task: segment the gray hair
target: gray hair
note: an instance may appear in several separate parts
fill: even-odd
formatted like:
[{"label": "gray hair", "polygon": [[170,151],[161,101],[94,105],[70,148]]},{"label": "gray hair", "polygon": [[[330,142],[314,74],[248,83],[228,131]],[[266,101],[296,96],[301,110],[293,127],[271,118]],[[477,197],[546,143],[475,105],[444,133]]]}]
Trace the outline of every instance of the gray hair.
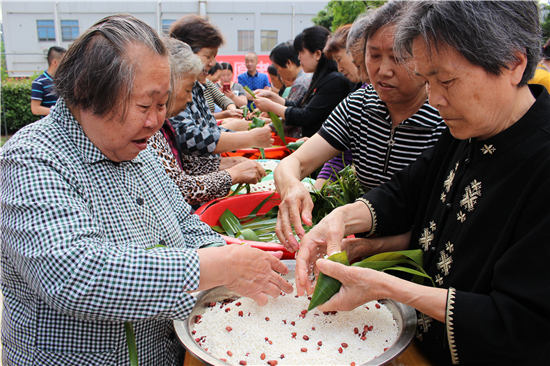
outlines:
[{"label": "gray hair", "polygon": [[403,15],[407,5],[407,1],[390,1],[370,13],[369,14],[363,26],[364,30],[363,32],[365,44],[377,31],[386,26],[398,24]]},{"label": "gray hair", "polygon": [[397,27],[394,38],[396,52],[403,57],[413,56],[412,47],[413,42],[418,36],[425,44],[428,52],[447,46],[456,50],[470,63],[481,67],[489,74],[497,76],[501,75],[502,69],[517,61],[516,52],[526,53],[527,65],[519,86],[525,85],[533,76],[540,58],[541,48],[541,31],[539,21],[539,9],[536,1],[418,1],[410,4],[407,8],[406,15]]},{"label": "gray hair", "polygon": [[203,70],[204,66],[199,56],[194,54],[190,46],[180,40],[170,37],[161,37],[170,55],[170,66],[173,77],[178,80],[191,76],[196,78]]},{"label": "gray hair", "polygon": [[368,11],[364,13],[359,15],[353,23],[349,30],[346,42],[346,52],[353,56],[360,54],[362,54],[362,59],[364,59],[365,47],[366,43],[364,37],[366,28],[368,24],[372,10],[368,10]]},{"label": "gray hair", "polygon": [[155,30],[141,20],[128,14],[120,14],[106,17],[93,25],[77,38],[65,55],[55,75],[54,80],[55,89],[58,96],[63,98],[68,105],[90,111],[98,117],[113,116],[121,107],[123,120],[128,109],[134,80],[140,65],[139,59],[132,59],[128,53],[132,46],[141,45],[159,56],[168,57],[168,52]]}]

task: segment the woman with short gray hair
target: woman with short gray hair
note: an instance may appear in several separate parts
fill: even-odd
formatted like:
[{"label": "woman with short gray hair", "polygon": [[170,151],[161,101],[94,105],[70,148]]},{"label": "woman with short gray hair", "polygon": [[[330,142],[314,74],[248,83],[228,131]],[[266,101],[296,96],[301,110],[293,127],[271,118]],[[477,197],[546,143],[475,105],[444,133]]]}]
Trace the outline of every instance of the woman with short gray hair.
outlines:
[{"label": "woman with short gray hair", "polygon": [[[550,96],[543,86],[526,84],[532,77],[540,56],[540,34],[538,4],[534,1],[419,1],[410,3],[396,29],[394,46],[401,58],[413,61],[413,71],[427,84],[430,103],[437,108],[449,128],[432,149],[427,150],[411,165],[394,175],[391,181],[373,189],[355,203],[336,209],[303,238],[297,260],[298,295],[313,290],[307,276],[310,265],[316,264],[318,270],[343,282],[339,292],[319,310],[348,310],[374,299],[389,298],[414,307],[418,312],[417,341],[434,365],[466,364],[487,365],[543,365],[550,361],[550,278],[546,270],[550,259],[549,243],[550,211]],[[406,249],[422,250],[424,269],[435,281],[435,287],[421,286],[384,273],[357,267],[348,267],[323,259],[313,262],[317,254],[346,250],[351,259],[377,253]],[[358,247],[341,239],[346,235],[387,237],[405,232],[412,227],[410,243],[395,245],[373,241]]]},{"label": "woman with short gray hair", "polygon": [[[156,156],[167,174],[177,185],[186,201],[191,205],[198,205],[214,199],[226,196],[230,191],[232,185],[240,183],[256,183],[265,175],[265,171],[257,162],[241,157],[227,157],[213,156],[207,157],[187,155],[178,156],[176,133],[168,118],[166,119],[162,127],[148,140],[148,144],[156,151]],[[203,64],[199,56],[193,53],[190,46],[174,38],[164,36],[163,41],[169,51],[170,57],[170,64],[173,81],[173,92],[169,102],[167,118],[175,116],[187,108],[187,104],[192,102],[192,90],[198,76],[203,70]]]},{"label": "woman with short gray hair", "polygon": [[2,291],[3,297],[2,330],[2,362],[3,366],[50,365],[97,365],[126,366],[130,364],[130,350],[135,350],[141,365],[182,366],[185,350],[175,334],[173,320],[186,320],[197,301],[190,292],[226,285],[262,304],[267,303],[267,295],[276,297],[293,289],[278,273],[288,273],[288,269],[274,255],[242,245],[226,245],[223,239],[193,214],[174,183],[164,172],[146,141],[162,126],[171,89],[171,77],[168,51],[154,30],[144,22],[130,15],[114,15],[99,21],[77,38],[68,50],[54,79],[60,98],[47,117],[23,128],[4,145],[0,152],[0,226]]}]

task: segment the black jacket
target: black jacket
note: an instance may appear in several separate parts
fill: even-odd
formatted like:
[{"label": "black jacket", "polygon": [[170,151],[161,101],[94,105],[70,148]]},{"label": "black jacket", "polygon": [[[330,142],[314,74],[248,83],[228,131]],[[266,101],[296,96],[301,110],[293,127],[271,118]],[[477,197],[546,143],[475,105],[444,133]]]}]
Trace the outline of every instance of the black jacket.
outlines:
[{"label": "black jacket", "polygon": [[286,101],[284,105],[288,107],[285,112],[285,120],[287,125],[298,126],[302,126],[302,135],[309,137],[315,134],[337,105],[353,90],[354,85],[348,80],[339,71],[332,71],[321,78],[318,82],[313,92],[306,96],[304,101]]}]

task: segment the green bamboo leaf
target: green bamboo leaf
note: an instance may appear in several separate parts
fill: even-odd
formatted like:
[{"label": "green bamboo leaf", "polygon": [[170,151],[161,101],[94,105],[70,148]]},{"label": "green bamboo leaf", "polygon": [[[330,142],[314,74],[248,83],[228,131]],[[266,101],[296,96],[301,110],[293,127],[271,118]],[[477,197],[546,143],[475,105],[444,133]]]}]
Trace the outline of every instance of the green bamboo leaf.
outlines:
[{"label": "green bamboo leaf", "polygon": [[[393,267],[387,268],[382,271],[390,271],[390,270],[406,272],[414,275],[414,277],[412,281],[419,284],[423,284],[424,281],[423,278],[429,278],[432,283],[433,287],[435,287],[435,284],[432,278],[428,274],[423,271],[422,272],[405,267],[395,266],[397,267]],[[422,277],[419,279],[414,279],[418,277]]]},{"label": "green bamboo leaf", "polygon": [[262,159],[266,159],[265,153],[265,149],[263,148],[259,148],[260,154]]},{"label": "green bamboo leaf", "polygon": [[244,90],[248,92],[252,97],[254,99],[256,99],[256,97],[253,91],[247,86],[243,86]]},{"label": "green bamboo leaf", "polygon": [[237,195],[244,187],[244,184],[243,183],[239,183],[234,191],[230,194],[227,196],[229,197]]},{"label": "green bamboo leaf", "polygon": [[287,145],[284,133],[284,128],[282,123],[280,119],[275,113],[270,111],[269,113],[268,111],[268,115],[272,122],[276,130],[277,134],[282,141],[285,146]]},{"label": "green bamboo leaf", "polygon": [[[313,295],[308,308],[308,312],[318,306],[323,304],[331,298],[335,294],[339,291],[341,286],[341,282],[331,277],[326,275],[321,272],[318,277]],[[349,266],[349,263],[346,251],[332,254],[328,259],[329,260]]]},{"label": "green bamboo leaf", "polygon": [[249,111],[247,106],[244,106],[243,109],[243,118],[246,118],[248,114]]},{"label": "green bamboo leaf", "polygon": [[130,322],[126,322],[124,323],[127,341],[127,344],[129,352],[130,364],[132,366],[138,366],[138,362],[137,349],[135,340],[135,336],[132,323]]},{"label": "green bamboo leaf", "polygon": [[303,145],[304,141],[300,141],[298,142],[289,143],[287,146],[287,148],[291,151],[295,151],[300,147]]},{"label": "green bamboo leaf", "polygon": [[390,252],[381,253],[377,254],[365,259],[364,261],[392,260],[400,257],[401,256],[405,256],[413,261],[417,264],[421,266],[423,265],[423,254],[422,250],[417,249],[415,250],[409,250]]},{"label": "green bamboo leaf", "polygon": [[227,208],[221,216],[220,216],[219,220],[222,226],[228,235],[231,236],[236,237],[235,234],[241,231],[242,227],[238,218],[228,209]]},{"label": "green bamboo leaf", "polygon": [[258,236],[255,232],[250,229],[242,229],[238,234],[237,232],[236,237],[241,237],[246,240],[253,241],[260,241]]},{"label": "green bamboo leaf", "polygon": [[218,226],[211,226],[212,229],[217,232],[221,234],[225,234],[225,230],[222,227]]}]

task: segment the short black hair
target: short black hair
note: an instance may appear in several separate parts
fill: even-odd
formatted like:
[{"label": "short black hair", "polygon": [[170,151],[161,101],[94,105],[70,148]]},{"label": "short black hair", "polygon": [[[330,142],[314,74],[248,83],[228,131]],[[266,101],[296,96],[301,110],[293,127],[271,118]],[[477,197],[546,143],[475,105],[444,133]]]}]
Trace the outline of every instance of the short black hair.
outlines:
[{"label": "short black hair", "polygon": [[287,66],[287,62],[290,61],[296,65],[300,67],[300,63],[298,51],[294,48],[293,43],[289,41],[290,42],[285,42],[278,45],[272,50],[269,57],[272,62],[277,65],[281,67],[286,68]]},{"label": "short black hair", "polygon": [[222,70],[222,67],[217,61],[214,66],[208,71],[208,75],[214,75],[216,71],[221,70]]},{"label": "short black hair", "polygon": [[55,59],[59,60],[67,51],[65,48],[57,46],[53,46],[48,50],[47,57],[48,65],[50,66]]},{"label": "short black hair", "polygon": [[222,62],[221,65],[221,69],[224,70],[230,70],[233,74],[233,68],[231,64],[226,62]]}]

